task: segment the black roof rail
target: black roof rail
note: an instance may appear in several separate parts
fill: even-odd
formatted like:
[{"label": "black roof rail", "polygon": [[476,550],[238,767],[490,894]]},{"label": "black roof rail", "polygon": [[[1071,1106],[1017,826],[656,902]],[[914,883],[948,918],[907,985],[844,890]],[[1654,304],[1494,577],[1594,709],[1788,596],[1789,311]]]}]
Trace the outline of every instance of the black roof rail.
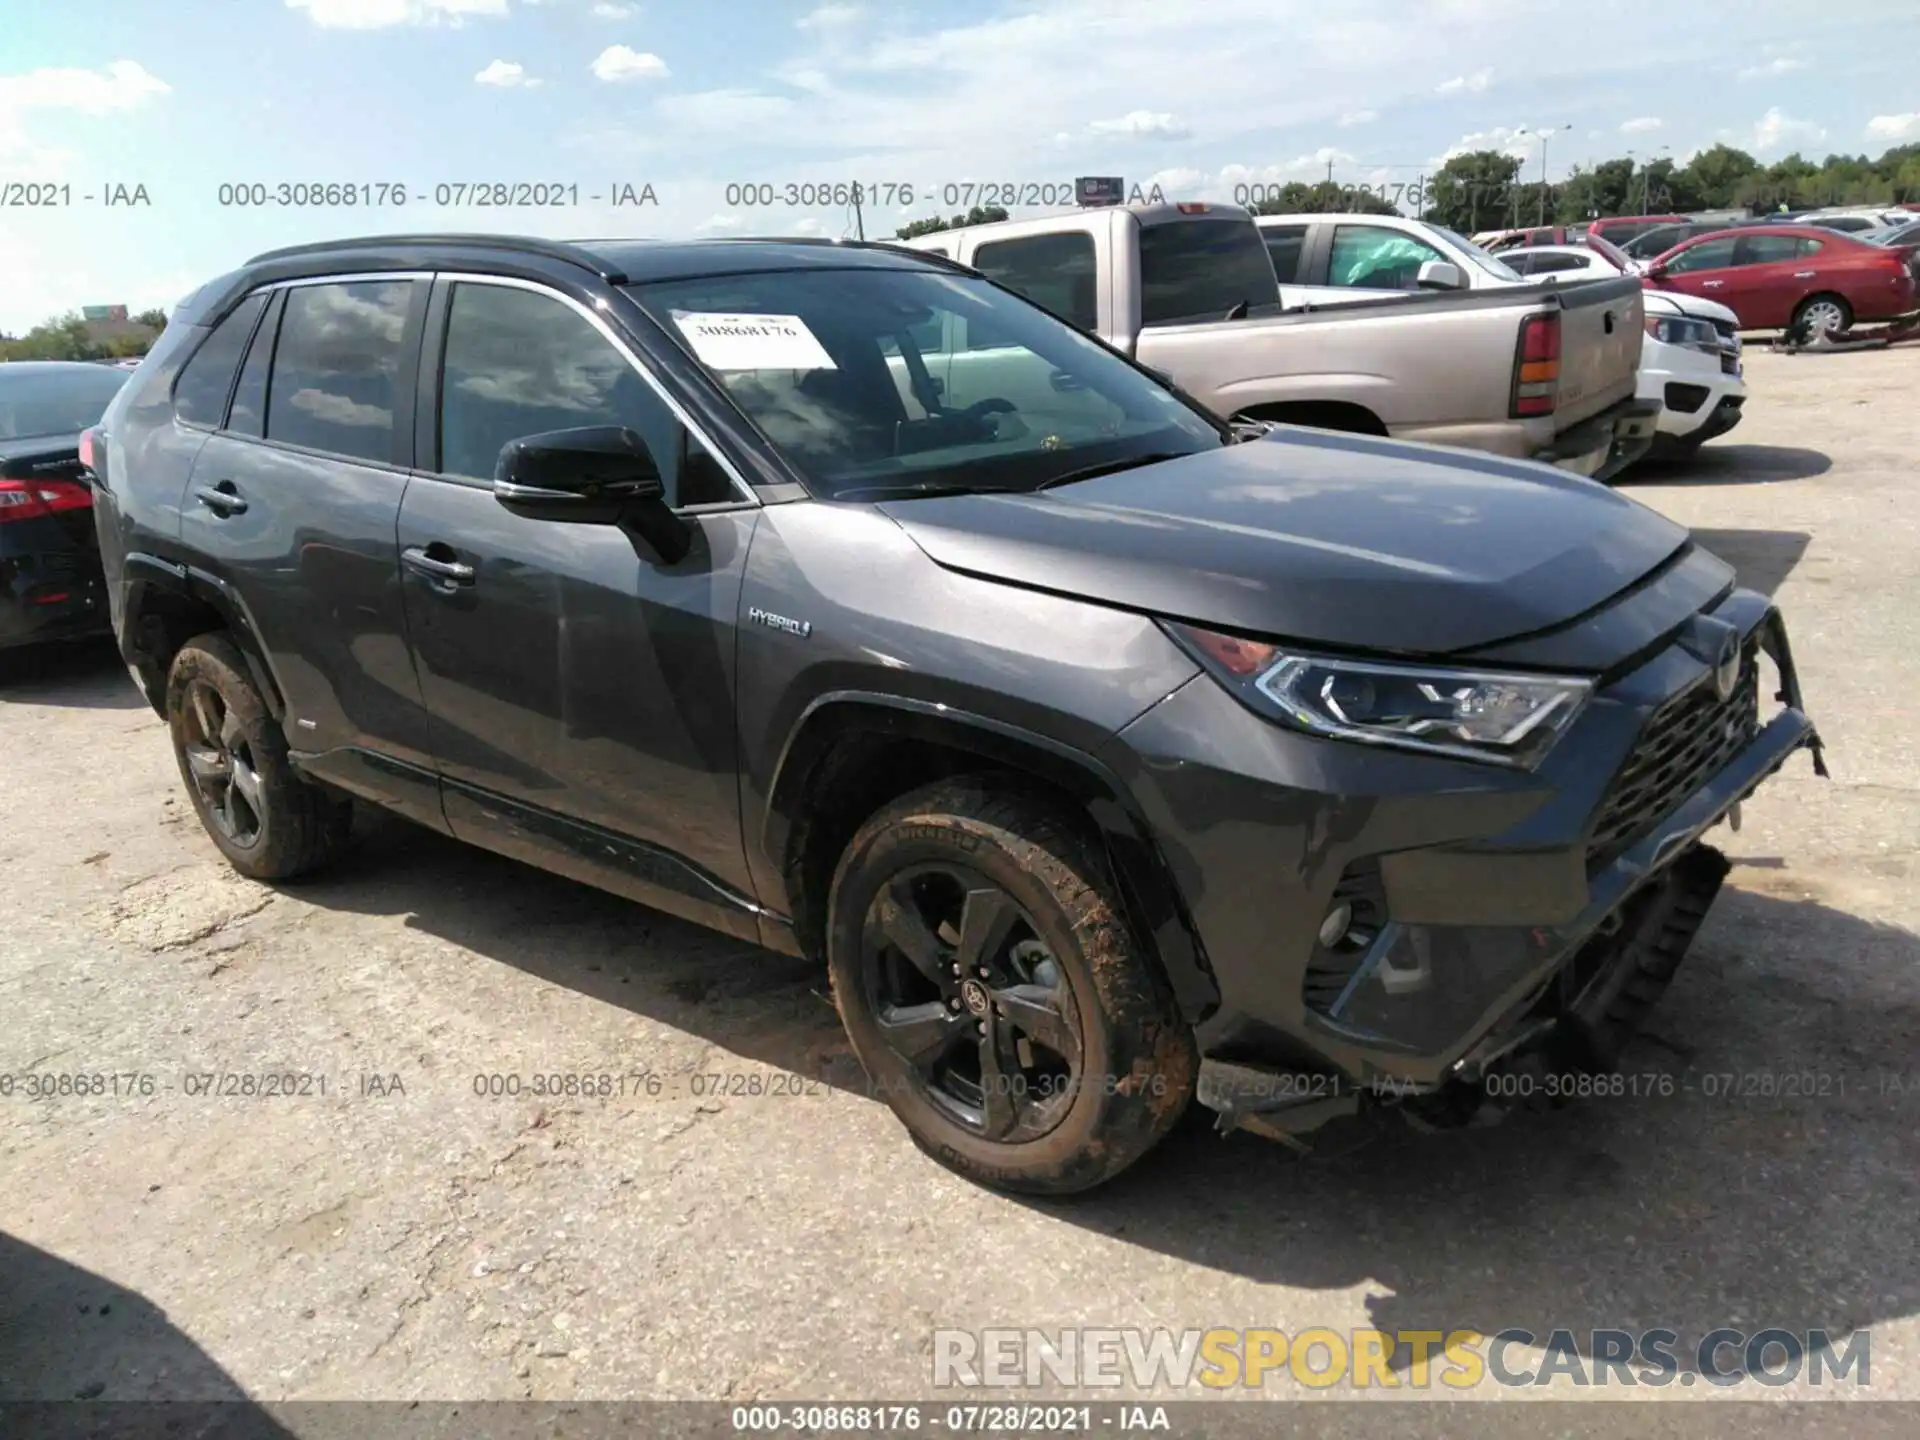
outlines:
[{"label": "black roof rail", "polygon": [[411,233],[364,236],[285,247],[255,255],[246,262],[247,266],[278,260],[406,245],[426,245],[505,250],[534,254],[584,267],[612,284],[624,284],[627,276],[615,265],[578,245],[535,237],[468,233]]},{"label": "black roof rail", "polygon": [[696,243],[771,243],[826,246],[853,249],[886,249],[910,254],[937,265],[967,274],[978,274],[977,269],[940,253],[918,249],[899,239],[854,240],[815,236],[726,236]]}]

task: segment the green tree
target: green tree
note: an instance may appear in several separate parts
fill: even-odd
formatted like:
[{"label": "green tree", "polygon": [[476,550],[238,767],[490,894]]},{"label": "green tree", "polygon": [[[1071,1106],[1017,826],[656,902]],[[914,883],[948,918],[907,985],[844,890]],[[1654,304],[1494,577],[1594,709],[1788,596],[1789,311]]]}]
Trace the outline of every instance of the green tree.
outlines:
[{"label": "green tree", "polygon": [[1633,159],[1622,157],[1601,162],[1590,169],[1577,168],[1558,188],[1551,210],[1558,224],[1574,224],[1598,217],[1632,213],[1640,202],[1640,188],[1635,178]]},{"label": "green tree", "polygon": [[933,216],[914,221],[896,231],[896,239],[910,239],[922,235],[967,226],[1003,221],[1009,219],[1009,212],[1002,207],[975,205],[964,215],[957,214],[948,219]]},{"label": "green tree", "polygon": [[1684,192],[1686,199],[1676,201],[1691,209],[1727,209],[1743,204],[1741,193],[1744,183],[1761,171],[1760,163],[1748,152],[1722,144],[1717,144],[1694,156],[1674,177],[1676,192]]},{"label": "green tree", "polygon": [[168,321],[167,313],[163,309],[153,308],[132,316],[133,321],[158,333],[166,328]]},{"label": "green tree", "polygon": [[6,344],[6,358],[10,360],[96,360],[107,357],[107,348],[92,338],[79,312],[70,312],[33,327],[23,336]]},{"label": "green tree", "polygon": [[1496,150],[1481,150],[1451,157],[1429,181],[1424,192],[1428,205],[1423,216],[1431,221],[1465,233],[1508,225],[1516,197],[1515,180],[1523,164],[1520,159]]},{"label": "green tree", "polygon": [[1329,181],[1309,183],[1296,181],[1285,184],[1278,194],[1267,198],[1249,207],[1254,215],[1272,215],[1320,213],[1400,214],[1398,207],[1383,195],[1363,186],[1347,186]]}]

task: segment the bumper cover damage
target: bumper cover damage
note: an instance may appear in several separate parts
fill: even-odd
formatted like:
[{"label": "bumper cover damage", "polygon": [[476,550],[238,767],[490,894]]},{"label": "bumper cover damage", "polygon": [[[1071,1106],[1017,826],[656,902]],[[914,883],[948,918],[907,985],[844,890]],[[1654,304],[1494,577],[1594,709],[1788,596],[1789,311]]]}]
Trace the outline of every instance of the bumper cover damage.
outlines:
[{"label": "bumper cover damage", "polygon": [[[1724,820],[1738,827],[1740,804],[1802,748],[1810,752],[1816,774],[1827,775],[1820,739],[1805,710],[1783,623],[1771,608],[1741,639],[1746,654],[1772,660],[1778,706],[1762,723],[1757,711],[1733,752],[1713,751],[1713,769],[1628,839],[1601,848],[1596,830],[1607,813],[1603,804],[1581,828],[1589,868],[1581,896],[1569,897],[1561,883],[1561,912],[1550,922],[1440,925],[1383,923],[1345,983],[1313,1002],[1309,968],[1307,1029],[1351,1042],[1346,1049],[1315,1043],[1285,1055],[1236,1041],[1206,1047],[1198,1089],[1222,1131],[1242,1129],[1309,1150],[1306,1137],[1343,1118],[1369,1123],[1391,1112],[1422,1129],[1488,1123],[1526,1099],[1536,1103],[1554,1088],[1529,1077],[1603,1073],[1615,1067],[1633,1034],[1669,984],[1728,874],[1728,861],[1701,836]],[[1512,903],[1489,893],[1507,882],[1535,885],[1543,856],[1497,845],[1411,852],[1422,860],[1463,858],[1459,878],[1475,877],[1490,913]],[[1639,750],[1678,695],[1645,717],[1633,756]],[[1607,785],[1609,799],[1636,776],[1631,761]],[[1659,763],[1689,764],[1677,748]],[[1466,920],[1477,902],[1469,895],[1460,902]]]}]

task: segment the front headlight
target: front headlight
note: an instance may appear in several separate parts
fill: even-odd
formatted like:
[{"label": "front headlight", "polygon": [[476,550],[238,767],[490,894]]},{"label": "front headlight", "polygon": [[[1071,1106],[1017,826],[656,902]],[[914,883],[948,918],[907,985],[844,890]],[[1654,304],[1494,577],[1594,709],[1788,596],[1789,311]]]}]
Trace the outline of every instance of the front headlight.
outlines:
[{"label": "front headlight", "polygon": [[1592,682],[1582,678],[1460,669],[1445,666],[1371,662],[1307,654],[1276,645],[1164,621],[1166,630],[1217,679],[1257,712],[1321,736],[1532,769],[1573,721],[1592,693]]},{"label": "front headlight", "polygon": [[1687,317],[1647,315],[1645,319],[1645,327],[1648,334],[1661,342],[1710,353],[1718,353],[1722,345],[1718,332],[1710,322]]}]

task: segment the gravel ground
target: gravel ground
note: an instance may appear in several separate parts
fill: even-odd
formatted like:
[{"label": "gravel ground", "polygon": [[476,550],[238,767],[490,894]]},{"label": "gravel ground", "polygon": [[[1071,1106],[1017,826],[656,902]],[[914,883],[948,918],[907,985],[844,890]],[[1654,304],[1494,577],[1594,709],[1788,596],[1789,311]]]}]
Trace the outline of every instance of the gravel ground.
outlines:
[{"label": "gravel ground", "polygon": [[[1871,1385],[1838,1387],[1851,1398],[1920,1399],[1920,887],[1920,731],[1909,696],[1920,672],[1906,629],[1920,616],[1919,349],[1825,357],[1752,356],[1748,421],[1685,467],[1641,476],[1629,492],[1684,522],[1784,606],[1834,775],[1820,782],[1800,756],[1717,839],[1737,861],[1728,887],[1627,1069],[1674,1079],[1672,1096],[1607,1099],[1458,1136],[1392,1135],[1343,1156],[1307,1158],[1193,1125],[1112,1188],[1071,1203],[1022,1203],[969,1186],[925,1160],[864,1088],[812,968],[378,817],[349,861],[321,880],[274,890],[228,871],[190,813],[160,725],[105,649],[13,660],[0,695],[0,1073],[116,1075],[119,1094],[0,1100],[0,1399],[793,1399],[928,1396],[935,1328],[1107,1326],[1552,1330],[1870,1329]],[[661,1077],[624,1098],[484,1098],[485,1077],[555,1073]],[[270,1096],[189,1092],[221,1072],[308,1076],[306,1093]],[[1619,1398],[1620,1385],[1504,1391],[1489,1380],[1472,1398]],[[1312,1389],[1275,1374],[1265,1395],[1387,1399],[1440,1391]],[[1687,1377],[1637,1397],[1719,1402],[1762,1389],[1693,1386]]]}]

